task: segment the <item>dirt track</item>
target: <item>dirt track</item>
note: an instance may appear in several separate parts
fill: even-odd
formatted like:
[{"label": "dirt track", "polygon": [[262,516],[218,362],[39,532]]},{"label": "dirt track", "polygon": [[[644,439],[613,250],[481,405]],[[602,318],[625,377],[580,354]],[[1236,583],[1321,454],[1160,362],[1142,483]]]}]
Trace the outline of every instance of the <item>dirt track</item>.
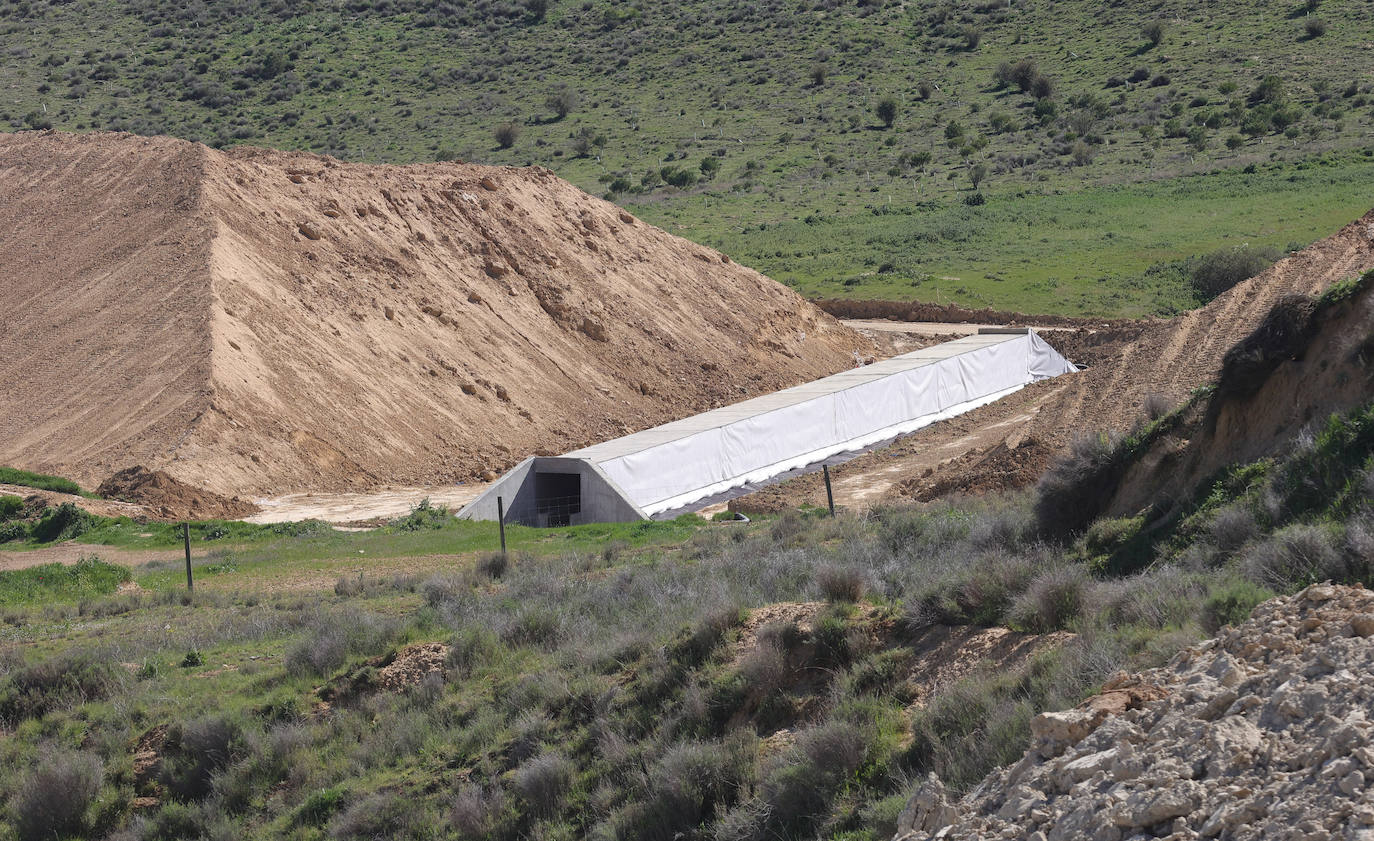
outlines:
[{"label": "dirt track", "polygon": [[357,491],[392,485],[434,486],[501,471],[531,453],[553,454],[842,370],[874,346],[784,287],[710,249],[671,236],[537,168],[492,168],[450,163],[398,167],[349,164],[307,154],[241,149],[226,153],[168,138],[24,132],[0,135],[0,419],[0,463],[66,475],[93,487],[114,471],[139,464],[226,496]]}]

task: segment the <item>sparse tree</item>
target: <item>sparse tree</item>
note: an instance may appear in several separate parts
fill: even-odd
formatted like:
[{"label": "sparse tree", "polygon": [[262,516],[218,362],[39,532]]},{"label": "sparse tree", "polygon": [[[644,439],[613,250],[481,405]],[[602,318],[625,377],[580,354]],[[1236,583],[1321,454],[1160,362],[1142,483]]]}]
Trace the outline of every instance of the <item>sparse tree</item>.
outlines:
[{"label": "sparse tree", "polygon": [[964,28],[962,32],[965,48],[968,51],[976,50],[981,42],[982,34],[982,30],[976,27],[970,26]]},{"label": "sparse tree", "polygon": [[930,99],[934,92],[934,85],[929,80],[923,79],[918,83],[917,90],[922,101]]},{"label": "sparse tree", "polygon": [[560,120],[564,118],[575,109],[579,103],[578,96],[575,90],[567,87],[561,87],[546,99],[546,107],[553,111]]},{"label": "sparse tree", "polygon": [[500,148],[505,149],[510,148],[515,143],[519,136],[520,132],[520,128],[518,124],[510,121],[506,121],[498,125],[494,130],[493,135]]},{"label": "sparse tree", "polygon": [[989,172],[986,164],[981,162],[975,164],[970,167],[968,174],[972,187],[976,191]]},{"label": "sparse tree", "polygon": [[820,87],[824,85],[828,72],[828,68],[823,64],[817,63],[812,66],[810,73],[811,82],[814,87]]},{"label": "sparse tree", "polygon": [[891,97],[885,97],[878,102],[875,110],[878,117],[883,123],[885,127],[889,128],[894,124],[898,109],[898,105],[895,99]]},{"label": "sparse tree", "polygon": [[1145,24],[1142,28],[1142,34],[1152,48],[1157,46],[1162,42],[1165,32],[1165,27],[1162,21],[1156,20]]}]

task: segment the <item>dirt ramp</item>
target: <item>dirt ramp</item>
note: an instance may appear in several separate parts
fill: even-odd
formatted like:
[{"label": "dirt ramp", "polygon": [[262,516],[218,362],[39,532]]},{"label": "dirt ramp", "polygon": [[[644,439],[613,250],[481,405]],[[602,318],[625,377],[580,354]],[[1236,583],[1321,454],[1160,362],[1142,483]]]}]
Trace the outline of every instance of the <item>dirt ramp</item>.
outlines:
[{"label": "dirt ramp", "polygon": [[[783,287],[715,252],[663,232],[539,169],[490,168],[451,163],[399,167],[349,164],[308,154],[247,150],[222,153],[184,142],[111,136],[29,135],[6,138],[19,163],[4,170],[4,194],[27,204],[11,224],[59,231],[56,239],[29,232],[17,251],[54,251],[77,230],[97,267],[68,282],[31,259],[35,288],[58,289],[24,316],[35,324],[15,345],[31,360],[63,355],[68,377],[90,362],[82,342],[58,349],[44,335],[96,313],[101,324],[73,337],[103,341],[104,379],[116,384],[87,397],[76,387],[47,402],[41,434],[8,444],[0,459],[94,480],[133,462],[223,494],[364,489],[390,482],[426,486],[500,471],[531,453],[553,454],[835,372],[872,346]],[[28,405],[43,385],[12,364],[3,422],[17,431],[33,424]],[[75,206],[51,223],[45,193],[84,196],[85,213],[106,220],[92,229]],[[59,421],[63,414],[99,417],[100,426]],[[122,249],[142,258],[133,264],[115,258]],[[66,302],[83,295],[79,311]]]}]

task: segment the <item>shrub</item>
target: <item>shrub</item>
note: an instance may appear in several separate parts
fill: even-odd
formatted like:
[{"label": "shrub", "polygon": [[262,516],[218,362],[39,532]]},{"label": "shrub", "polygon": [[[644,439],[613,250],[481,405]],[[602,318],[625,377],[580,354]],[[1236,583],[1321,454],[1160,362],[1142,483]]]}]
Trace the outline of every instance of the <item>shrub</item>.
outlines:
[{"label": "shrub", "polygon": [[1026,591],[1017,598],[1011,609],[1009,618],[1012,625],[1033,632],[1044,633],[1065,628],[1079,615],[1083,601],[1084,591],[1090,579],[1085,567],[1078,564],[1070,564],[1042,573],[1033,580]]},{"label": "shrub", "polygon": [[1323,20],[1315,18],[1308,18],[1305,22],[1304,29],[1308,38],[1313,39],[1323,36],[1327,30],[1327,24]]},{"label": "shrub", "polygon": [[578,94],[572,88],[562,87],[546,98],[546,107],[553,111],[560,120],[564,118],[578,106],[579,102]]},{"label": "shrub", "polygon": [[329,827],[329,837],[337,839],[371,839],[417,837],[420,829],[426,825],[429,817],[422,808],[418,808],[414,799],[389,792],[376,792],[358,800],[331,821]]},{"label": "shrub", "polygon": [[1222,249],[1194,259],[1190,268],[1190,283],[1202,301],[1209,301],[1243,281],[1258,274],[1270,266],[1283,255],[1273,248],[1251,248],[1243,246],[1235,249]]},{"label": "shrub", "polygon": [[1316,329],[1314,315],[1316,307],[1312,299],[1299,295],[1288,295],[1280,299],[1271,309],[1259,327],[1224,354],[1217,386],[1217,394],[1246,395],[1258,390],[1276,367],[1285,360],[1301,358]]},{"label": "shrub", "polygon": [[722,741],[679,743],[668,748],[648,773],[643,798],[612,820],[615,838],[660,841],[696,837],[694,830],[719,813],[737,804],[742,792],[753,784],[756,741],[751,733],[739,729]]},{"label": "shrub", "polygon": [[393,530],[405,532],[432,529],[439,529],[450,520],[448,509],[444,506],[432,506],[428,496],[412,507],[407,515],[394,521],[390,525]]},{"label": "shrub", "polygon": [[1142,28],[1142,33],[1151,47],[1157,46],[1162,42],[1165,32],[1164,22],[1156,20],[1145,24]]},{"label": "shrub", "polygon": [[573,764],[559,753],[546,752],[524,763],[514,773],[513,784],[516,791],[534,813],[542,818],[549,818],[557,813],[572,782]]},{"label": "shrub", "polygon": [[33,665],[17,669],[0,679],[0,720],[12,725],[26,718],[38,718],[50,711],[69,705],[104,698],[118,686],[124,674],[106,657],[91,650],[76,650],[62,653]]},{"label": "shrub", "polygon": [[898,109],[897,101],[891,97],[884,97],[876,104],[875,113],[885,126],[890,128],[893,124],[897,115]]},{"label": "shrub", "polygon": [[1284,590],[1296,585],[1304,585],[1331,578],[1342,578],[1344,573],[1343,561],[1327,530],[1320,527],[1306,524],[1294,524],[1277,531],[1266,540],[1253,545],[1242,557],[1241,564],[1247,578],[1257,584],[1277,590]]},{"label": "shrub", "polygon": [[1114,492],[1124,466],[1119,437],[1110,431],[1076,437],[1071,444],[1070,452],[1046,471],[1036,486],[1035,516],[1040,532],[1049,538],[1065,538],[1082,531],[1093,521]]},{"label": "shrub", "polygon": [[17,516],[24,508],[24,502],[22,497],[11,495],[0,495],[0,521],[10,520]]},{"label": "shrub", "polygon": [[241,727],[237,720],[223,715],[211,715],[184,723],[175,724],[168,729],[165,742],[160,777],[172,795],[183,801],[198,800],[210,793],[214,775],[244,754],[245,744]]},{"label": "shrub", "polygon": [[50,509],[31,527],[30,532],[33,539],[40,542],[49,542],[72,539],[88,531],[92,525],[92,518],[87,512],[70,502],[63,502],[55,509]]},{"label": "shrub", "polygon": [[507,149],[514,145],[519,136],[521,131],[519,125],[513,122],[508,121],[499,124],[493,131],[493,136],[500,149]]},{"label": "shrub", "polygon": [[800,732],[794,747],[767,770],[759,786],[759,798],[768,808],[771,820],[781,832],[767,834],[785,837],[800,837],[825,815],[836,792],[859,768],[865,756],[871,736],[858,726],[848,722],[832,721]]},{"label": "shrub", "polygon": [[1208,527],[1208,534],[1213,544],[1223,553],[1230,554],[1241,548],[1246,543],[1257,535],[1259,530],[1253,514],[1242,505],[1231,505],[1217,511]]},{"label": "shrub", "polygon": [[464,785],[454,798],[450,810],[450,822],[462,838],[479,838],[487,836],[496,815],[500,812],[503,805],[503,798],[499,789],[489,790],[473,784]]},{"label": "shrub", "polygon": [[19,786],[10,802],[19,841],[45,841],[84,833],[88,826],[87,815],[100,789],[104,767],[97,756],[87,753],[58,752],[47,756]]},{"label": "shrub", "polygon": [[475,568],[479,574],[489,579],[496,580],[504,576],[509,567],[509,559],[507,554],[503,552],[491,552],[480,556],[476,563]]},{"label": "shrub", "polygon": [[317,618],[302,639],[288,649],[284,657],[284,665],[288,673],[294,676],[327,676],[343,666],[350,654],[375,654],[386,648],[396,636],[396,625],[393,621],[380,619],[369,613],[352,611],[323,615]]},{"label": "shrub", "polygon": [[1227,625],[1237,625],[1248,619],[1255,606],[1273,597],[1273,592],[1248,580],[1232,579],[1210,594],[1204,604],[1200,619],[1203,629],[1210,634],[1214,634]]},{"label": "shrub", "polygon": [[313,791],[305,798],[292,817],[292,824],[297,825],[320,826],[342,809],[349,799],[349,794],[346,789],[336,786]]},{"label": "shrub", "polygon": [[862,571],[852,566],[844,567],[826,564],[820,567],[816,573],[817,586],[826,600],[836,602],[857,602],[863,596],[865,583]]}]

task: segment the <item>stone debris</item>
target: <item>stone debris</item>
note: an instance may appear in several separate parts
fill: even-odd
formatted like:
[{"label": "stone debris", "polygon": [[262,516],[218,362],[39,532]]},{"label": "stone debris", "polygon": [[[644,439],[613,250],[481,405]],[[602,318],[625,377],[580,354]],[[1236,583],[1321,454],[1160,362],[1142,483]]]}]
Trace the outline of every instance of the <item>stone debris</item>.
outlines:
[{"label": "stone debris", "polygon": [[1339,839],[1374,841],[1374,794],[1365,783],[1374,770],[1374,680],[1374,645],[1366,638],[1374,632],[1374,590],[1321,584],[1259,606],[1247,622],[1177,655],[1168,665],[1131,679],[1121,675],[1109,682],[1103,694],[1072,711],[1043,713],[1032,722],[1032,744],[1020,762],[994,772],[963,798],[952,802],[934,775],[919,787],[900,816],[895,841],[1017,839],[1028,841],[1142,841],[1146,839]]}]

